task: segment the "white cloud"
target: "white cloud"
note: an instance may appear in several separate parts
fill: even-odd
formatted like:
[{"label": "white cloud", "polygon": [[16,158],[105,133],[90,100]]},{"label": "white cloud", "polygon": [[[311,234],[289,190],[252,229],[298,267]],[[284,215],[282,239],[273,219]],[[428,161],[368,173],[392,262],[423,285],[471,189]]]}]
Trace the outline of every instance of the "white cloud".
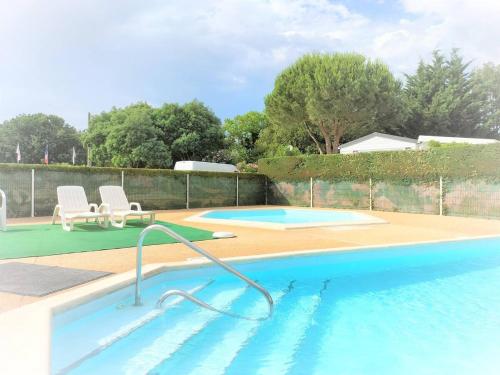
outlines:
[{"label": "white cloud", "polygon": [[[381,1],[371,2],[372,7],[352,9],[349,2],[324,0],[152,0],[145,2],[137,0],[74,0],[70,2],[63,0],[0,0],[0,121],[23,112],[45,111],[61,114],[77,126],[84,126],[87,111],[95,112],[143,99],[158,105],[165,101],[185,101],[195,97],[208,103],[223,117],[261,106],[263,97],[271,89],[274,77],[283,68],[305,52],[355,51],[386,61],[398,75],[412,71],[420,58],[428,58],[433,49],[459,47],[467,59],[474,59],[476,64],[488,61],[500,62],[500,2],[496,0],[400,0],[397,4]],[[400,10],[396,17],[384,17],[385,12],[396,8]]]}]

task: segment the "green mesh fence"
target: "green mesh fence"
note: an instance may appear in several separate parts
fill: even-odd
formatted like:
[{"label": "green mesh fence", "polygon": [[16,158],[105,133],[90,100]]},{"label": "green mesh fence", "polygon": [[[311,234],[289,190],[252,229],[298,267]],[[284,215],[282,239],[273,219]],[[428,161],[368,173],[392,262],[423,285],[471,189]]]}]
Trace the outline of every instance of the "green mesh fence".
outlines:
[{"label": "green mesh fence", "polygon": [[[46,216],[51,215],[57,202],[56,190],[58,186],[69,185],[78,185],[84,187],[89,203],[101,203],[98,187],[105,185],[122,185],[122,170],[106,168],[91,168],[50,166],[49,168],[34,166],[34,216]],[[190,208],[205,207],[236,206],[237,202],[236,196],[238,191],[238,205],[257,205],[265,203],[266,191],[266,176],[254,174],[243,174],[199,173],[189,174],[190,182],[189,204]],[[156,210],[182,208],[186,208],[187,192],[187,174],[163,170],[123,170],[123,186],[129,200],[141,203],[143,208]],[[0,165],[0,187],[7,195],[8,218],[31,216],[32,194],[32,169],[26,166]],[[239,180],[239,188],[236,187],[237,175]]]},{"label": "green mesh fence", "polygon": [[369,209],[369,203],[370,187],[368,182],[336,181],[314,180],[313,183],[313,203],[314,207],[350,208],[363,209]]},{"label": "green mesh fence", "polygon": [[66,171],[61,171],[37,169],[35,173],[35,216],[44,216],[51,215],[57,202],[57,195],[56,190],[58,186],[71,185],[83,186],[87,196],[89,203],[101,203],[100,196],[98,190],[99,186],[108,185],[121,185],[121,174],[119,171],[115,172],[100,172],[102,173],[75,171],[76,172]]},{"label": "green mesh fence", "polygon": [[186,208],[186,175],[180,175],[163,174],[160,172],[157,174],[145,174],[143,175],[135,173],[131,174],[126,172],[124,174],[124,189],[130,202],[139,202],[143,209],[152,210]]},{"label": "green mesh fence", "polygon": [[189,208],[211,207],[234,206],[236,205],[236,176],[232,175],[227,177],[220,176],[216,176],[208,178],[205,176],[190,175],[189,204]]},{"label": "green mesh fence", "polygon": [[468,216],[476,216],[494,218],[500,218],[500,182],[495,182],[483,180],[467,180],[463,181],[444,181],[444,196],[443,207],[445,215]]},{"label": "green mesh fence", "polygon": [[5,192],[7,201],[7,215],[9,218],[22,217],[27,217],[31,215],[31,170],[14,170],[6,169],[4,170],[0,170],[0,189]]},{"label": "green mesh fence", "polygon": [[249,178],[242,178],[240,175],[239,182],[239,194],[238,194],[240,206],[249,205],[260,205],[265,204],[266,186],[266,176],[260,176]]},{"label": "green mesh fence", "polygon": [[419,183],[396,182],[378,182],[374,183],[372,194],[373,200],[373,209],[375,210],[399,212],[437,214],[439,213],[439,182]]},{"label": "green mesh fence", "polygon": [[[266,184],[266,177],[262,175],[197,173],[189,175],[189,204],[190,208],[235,206],[237,190],[239,206],[266,204],[266,197],[269,204],[304,206],[310,206],[310,181],[289,182],[285,181],[273,181]],[[62,185],[81,185],[85,190],[90,203],[100,203],[98,188],[103,185],[122,185],[122,171],[118,169],[80,168],[57,167],[45,168],[35,167],[34,180],[34,216],[51,215],[54,207],[57,203],[56,188]],[[166,171],[144,170],[124,170],[124,189],[130,201],[137,201],[146,209],[170,209],[186,207],[187,189],[187,174]],[[443,210],[445,215],[470,216],[500,218],[500,181],[476,179],[458,181],[444,180]],[[372,206],[376,210],[434,214],[439,214],[439,182],[378,181],[372,185]],[[370,186],[367,181],[356,182],[336,180],[313,180],[313,206],[324,207],[369,209]],[[31,169],[9,165],[0,169],[0,187],[7,195],[8,218],[31,216]],[[237,175],[239,180],[238,189],[236,185]]]},{"label": "green mesh fence", "polygon": [[268,204],[283,205],[306,206],[310,205],[310,181],[302,182],[292,182],[274,181],[269,185],[268,196]]}]

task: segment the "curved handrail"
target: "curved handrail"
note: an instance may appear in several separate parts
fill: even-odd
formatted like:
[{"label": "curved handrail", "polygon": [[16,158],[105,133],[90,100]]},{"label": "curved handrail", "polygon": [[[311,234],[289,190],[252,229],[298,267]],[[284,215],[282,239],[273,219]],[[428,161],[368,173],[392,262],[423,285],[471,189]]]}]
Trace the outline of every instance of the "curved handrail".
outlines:
[{"label": "curved handrail", "polygon": [[[140,234],[137,247],[136,262],[135,304],[137,307],[142,304],[141,298],[142,276],[142,250],[144,240],[147,234],[153,231],[160,231],[168,235],[196,252],[210,260],[242,280],[252,287],[259,291],[266,299],[269,308],[268,315],[264,318],[256,320],[267,319],[273,312],[274,303],[272,298],[268,291],[223,261],[207,252],[169,228],[158,224],[153,224],[144,229]],[[158,302],[159,306],[167,298],[172,295],[180,295],[204,308],[217,312],[236,317],[245,318],[239,315],[220,310],[200,300],[188,293],[180,290],[170,290],[163,295]]]}]

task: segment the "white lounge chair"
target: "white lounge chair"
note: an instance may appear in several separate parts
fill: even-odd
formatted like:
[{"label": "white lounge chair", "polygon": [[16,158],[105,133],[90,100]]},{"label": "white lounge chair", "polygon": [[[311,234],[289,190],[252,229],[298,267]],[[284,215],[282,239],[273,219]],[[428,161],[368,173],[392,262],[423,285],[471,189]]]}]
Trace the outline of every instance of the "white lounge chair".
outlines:
[{"label": "white lounge chair", "polygon": [[1,203],[0,208],[0,230],[5,231],[7,230],[6,216],[7,212],[7,206],[6,197],[5,193],[1,190],[0,191],[0,199]]},{"label": "white lounge chair", "polygon": [[77,219],[84,219],[88,222],[89,219],[93,219],[102,227],[107,228],[109,225],[109,214],[102,212],[101,211],[96,204],[89,204],[83,187],[79,186],[58,186],[57,191],[58,205],[56,205],[53,213],[52,224],[54,224],[57,216],[61,216],[61,223],[64,230],[69,231],[73,230],[74,220]]},{"label": "white lounge chair", "polygon": [[101,207],[102,211],[108,213],[111,219],[111,224],[116,227],[122,228],[126,225],[127,217],[133,216],[138,217],[143,220],[144,216],[149,216],[149,223],[153,224],[155,220],[155,213],[152,211],[143,211],[140,204],[136,202],[129,202],[123,189],[121,186],[101,186],[99,190],[102,202]]}]

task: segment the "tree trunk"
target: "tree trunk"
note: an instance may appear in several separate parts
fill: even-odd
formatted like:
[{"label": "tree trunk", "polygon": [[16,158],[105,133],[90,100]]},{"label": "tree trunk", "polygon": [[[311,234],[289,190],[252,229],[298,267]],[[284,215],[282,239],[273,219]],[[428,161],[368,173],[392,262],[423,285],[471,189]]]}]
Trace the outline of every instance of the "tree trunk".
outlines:
[{"label": "tree trunk", "polygon": [[339,149],[340,141],[342,137],[344,132],[344,128],[340,123],[339,121],[335,121],[333,122],[334,136],[333,149],[333,153],[340,153]]},{"label": "tree trunk", "polygon": [[324,152],[319,141],[317,139],[312,132],[306,122],[304,122],[304,126],[308,134],[315,144],[320,154],[323,154]]},{"label": "tree trunk", "polygon": [[319,127],[324,139],[325,143],[325,148],[326,154],[331,154],[332,152],[332,145],[330,133],[326,128],[323,121],[320,121],[319,123]]}]

